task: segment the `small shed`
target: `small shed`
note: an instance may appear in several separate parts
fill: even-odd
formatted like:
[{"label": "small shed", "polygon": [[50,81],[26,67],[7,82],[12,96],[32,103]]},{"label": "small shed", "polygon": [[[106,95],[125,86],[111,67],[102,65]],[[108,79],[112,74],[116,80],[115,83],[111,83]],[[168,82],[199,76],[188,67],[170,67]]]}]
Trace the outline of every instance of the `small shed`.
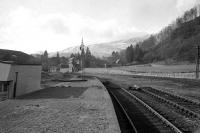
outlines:
[{"label": "small shed", "polygon": [[18,64],[11,62],[0,61],[0,99],[10,98],[14,98],[21,95],[35,91],[41,89],[40,85],[41,79],[41,72],[42,66],[37,64]]}]

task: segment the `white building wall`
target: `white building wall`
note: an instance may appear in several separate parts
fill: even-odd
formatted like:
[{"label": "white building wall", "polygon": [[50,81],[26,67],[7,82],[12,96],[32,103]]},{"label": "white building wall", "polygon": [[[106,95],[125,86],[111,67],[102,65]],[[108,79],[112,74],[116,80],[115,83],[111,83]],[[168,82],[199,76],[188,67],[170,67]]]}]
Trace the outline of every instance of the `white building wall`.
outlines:
[{"label": "white building wall", "polygon": [[73,72],[73,64],[70,63],[69,66],[69,72]]},{"label": "white building wall", "polygon": [[64,73],[69,72],[69,68],[60,68],[60,72]]},{"label": "white building wall", "polygon": [[[16,77],[16,72],[18,72],[17,84],[16,95],[17,96],[18,96],[35,91],[41,89],[40,85],[41,79],[41,71],[42,67],[38,65],[12,65],[8,80],[13,80],[13,85],[14,86],[15,79]],[[13,87],[12,88],[9,93],[12,95],[13,93]]]}]

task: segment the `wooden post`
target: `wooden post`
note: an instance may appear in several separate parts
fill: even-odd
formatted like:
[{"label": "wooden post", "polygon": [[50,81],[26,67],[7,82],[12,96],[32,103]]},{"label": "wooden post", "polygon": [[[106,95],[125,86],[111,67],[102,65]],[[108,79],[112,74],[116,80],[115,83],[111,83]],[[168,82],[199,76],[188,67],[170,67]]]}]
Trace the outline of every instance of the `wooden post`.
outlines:
[{"label": "wooden post", "polygon": [[199,77],[199,62],[200,50],[200,46],[197,46],[197,51],[196,64],[196,79],[200,78]]},{"label": "wooden post", "polygon": [[16,94],[17,84],[18,76],[18,72],[15,72],[15,77],[16,75],[15,79],[16,77],[14,85],[13,98],[16,98]]}]

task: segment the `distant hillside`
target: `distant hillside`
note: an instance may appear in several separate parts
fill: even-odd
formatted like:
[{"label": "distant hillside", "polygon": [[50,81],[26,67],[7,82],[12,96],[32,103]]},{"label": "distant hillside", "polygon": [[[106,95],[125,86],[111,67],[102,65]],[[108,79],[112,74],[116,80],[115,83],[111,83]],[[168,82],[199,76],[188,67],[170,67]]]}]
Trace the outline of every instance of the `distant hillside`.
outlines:
[{"label": "distant hillside", "polygon": [[[97,57],[106,57],[110,56],[113,51],[119,51],[124,49],[128,46],[132,44],[133,45],[134,45],[139,42],[149,37],[147,36],[149,35],[145,35],[145,36],[135,38],[131,38],[126,40],[122,40],[110,42],[101,43],[88,45],[87,48],[88,46],[90,50],[93,55]],[[63,51],[59,51],[60,56],[64,56],[67,57],[71,55],[71,53],[76,53],[80,52],[79,46],[74,46],[76,47],[72,47],[62,50]],[[57,54],[55,53],[49,53],[50,56],[54,56]]]},{"label": "distant hillside", "polygon": [[12,61],[19,64],[40,64],[40,61],[32,56],[27,54],[20,51],[16,51],[3,49],[0,49],[0,60],[3,61]]},{"label": "distant hillside", "polygon": [[149,38],[143,41],[140,45],[145,52],[146,50],[144,57],[143,57],[145,61],[152,62],[165,60],[184,61],[188,61],[193,62],[195,61],[196,53],[196,46],[200,44],[200,18],[197,14],[197,10],[196,12],[194,7],[192,9],[186,12],[182,17],[178,18],[177,17],[176,23],[174,23],[164,28],[162,31],[155,35],[150,36]]}]

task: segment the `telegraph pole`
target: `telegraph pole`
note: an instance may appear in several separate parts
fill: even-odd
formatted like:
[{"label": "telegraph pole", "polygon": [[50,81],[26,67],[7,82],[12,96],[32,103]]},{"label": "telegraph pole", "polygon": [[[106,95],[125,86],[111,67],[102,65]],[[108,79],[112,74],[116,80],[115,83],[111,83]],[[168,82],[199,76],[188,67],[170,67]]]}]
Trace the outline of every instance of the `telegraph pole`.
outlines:
[{"label": "telegraph pole", "polygon": [[82,36],[82,40],[80,48],[81,52],[81,71],[82,69],[81,75],[82,80],[83,78],[83,68],[84,54],[84,47],[83,38]]},{"label": "telegraph pole", "polygon": [[198,44],[197,48],[197,52],[196,63],[196,79],[200,78],[199,77],[199,64],[200,50],[200,46]]}]

